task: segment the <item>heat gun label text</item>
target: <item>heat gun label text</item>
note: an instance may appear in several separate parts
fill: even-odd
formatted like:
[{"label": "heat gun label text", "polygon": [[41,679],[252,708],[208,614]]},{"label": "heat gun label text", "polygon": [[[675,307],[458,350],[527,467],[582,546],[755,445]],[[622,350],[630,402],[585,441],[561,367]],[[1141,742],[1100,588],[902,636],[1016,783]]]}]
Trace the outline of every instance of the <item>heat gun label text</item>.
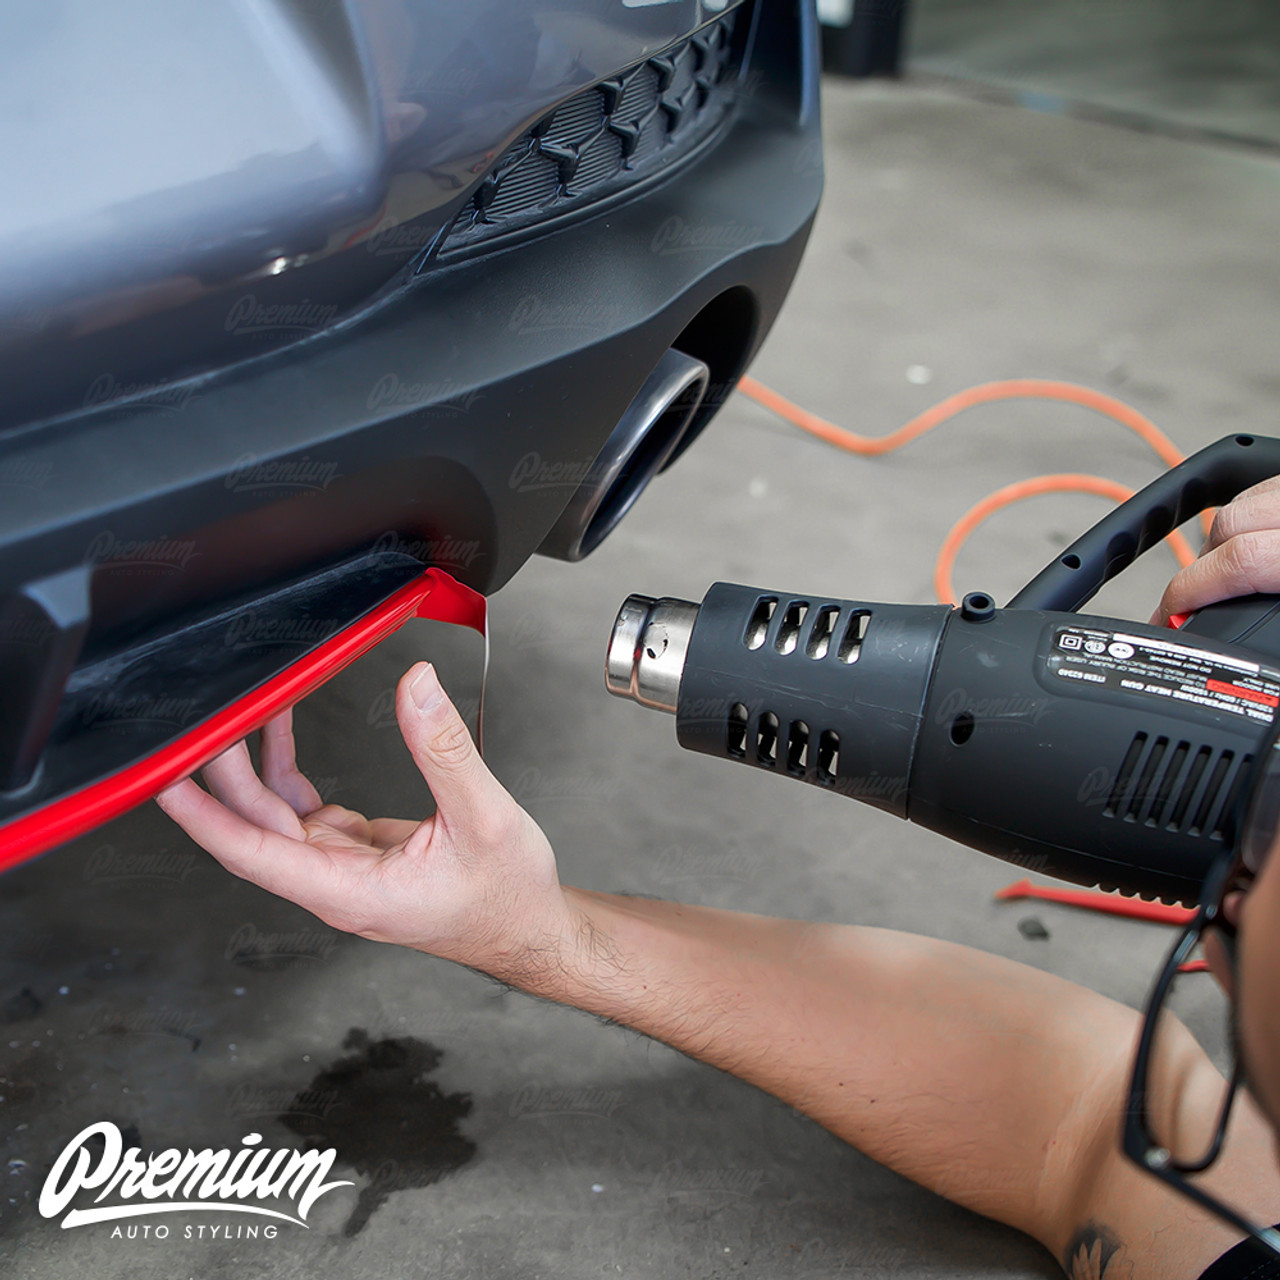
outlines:
[{"label": "heat gun label text", "polygon": [[1083,628],[1064,628],[1057,630],[1048,660],[1048,669],[1055,677],[1201,707],[1271,724],[1280,705],[1280,674],[1251,661],[1217,654],[1183,644],[1128,634]]}]

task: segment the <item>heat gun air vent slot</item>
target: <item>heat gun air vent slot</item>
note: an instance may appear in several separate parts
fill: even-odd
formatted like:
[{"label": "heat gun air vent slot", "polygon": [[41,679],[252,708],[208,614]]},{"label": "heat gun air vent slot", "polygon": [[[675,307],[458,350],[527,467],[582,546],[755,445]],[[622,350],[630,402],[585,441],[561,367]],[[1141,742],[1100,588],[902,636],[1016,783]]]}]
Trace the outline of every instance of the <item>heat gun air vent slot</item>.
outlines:
[{"label": "heat gun air vent slot", "polygon": [[1232,823],[1240,792],[1250,772],[1252,756],[1247,753],[1239,763],[1210,832],[1210,838],[1214,840],[1223,840],[1228,826]]},{"label": "heat gun air vent slot", "polygon": [[1129,821],[1137,821],[1144,808],[1152,798],[1155,790],[1154,785],[1158,770],[1168,747],[1168,738],[1163,736],[1156,739],[1142,764],[1139,774],[1126,808],[1125,819]]},{"label": "heat gun air vent slot", "polygon": [[832,730],[824,730],[819,737],[817,767],[817,777],[819,782],[832,785],[838,776],[840,741],[839,734]]},{"label": "heat gun air vent slot", "polygon": [[777,758],[779,720],[775,713],[765,712],[759,716],[757,728],[756,757],[759,763],[768,767],[775,767]]},{"label": "heat gun air vent slot", "polygon": [[1186,740],[1178,742],[1172,752],[1156,790],[1153,804],[1145,819],[1145,824],[1153,827],[1159,824],[1169,803],[1175,782],[1180,774],[1191,746]]},{"label": "heat gun air vent slot", "polygon": [[1192,761],[1171,812],[1167,828],[1172,831],[1181,829],[1192,799],[1212,755],[1212,750],[1207,746],[1200,746]]},{"label": "heat gun air vent slot", "polygon": [[1184,831],[1187,836],[1221,840],[1234,811],[1234,803],[1245,778],[1250,756],[1237,761],[1234,751],[1216,753],[1208,744],[1194,748],[1187,740],[1173,744],[1164,736],[1149,740],[1149,735],[1141,731],[1134,736],[1119,767],[1103,811],[1104,816],[1154,827],[1162,824],[1170,832]]},{"label": "heat gun air vent slot", "polygon": [[838,660],[848,665],[857,661],[863,641],[867,632],[870,616],[869,611],[856,611],[849,617],[838,651]]},{"label": "heat gun air vent slot", "polygon": [[740,759],[745,759],[748,722],[748,710],[744,704],[736,702],[730,710],[728,718],[726,748],[729,756]]},{"label": "heat gun air vent slot", "polygon": [[1214,804],[1222,788],[1233,759],[1233,752],[1223,751],[1214,764],[1204,791],[1187,832],[1190,836],[1198,836],[1208,828]]},{"label": "heat gun air vent slot", "polygon": [[808,726],[804,721],[791,721],[788,738],[787,771],[794,776],[803,777],[807,770],[810,732]]},{"label": "heat gun air vent slot", "polygon": [[1115,817],[1131,782],[1147,740],[1147,733],[1139,732],[1133,738],[1122,762],[1103,812],[1106,817]]},{"label": "heat gun air vent slot", "polygon": [[774,645],[776,651],[781,655],[789,655],[797,648],[800,632],[809,608],[808,602],[793,601],[786,608]]},{"label": "heat gun air vent slot", "polygon": [[742,640],[749,650],[758,650],[764,645],[769,625],[778,602],[776,597],[761,597],[757,602],[749,620]]},{"label": "heat gun air vent slot", "polygon": [[807,657],[813,660],[821,660],[827,655],[840,611],[837,605],[822,606],[817,612],[806,649]]}]

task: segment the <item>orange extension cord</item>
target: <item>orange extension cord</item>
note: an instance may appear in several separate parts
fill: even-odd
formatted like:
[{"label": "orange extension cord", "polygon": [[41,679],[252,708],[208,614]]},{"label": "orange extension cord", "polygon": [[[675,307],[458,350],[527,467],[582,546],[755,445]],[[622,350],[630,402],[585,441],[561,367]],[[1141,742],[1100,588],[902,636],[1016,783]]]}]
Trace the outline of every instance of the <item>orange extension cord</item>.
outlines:
[{"label": "orange extension cord", "polygon": [[[785,420],[836,447],[865,457],[877,457],[902,447],[965,410],[980,404],[1012,399],[1037,399],[1061,401],[1084,407],[1116,421],[1138,435],[1168,467],[1177,466],[1185,456],[1153,422],[1129,406],[1105,393],[1067,382],[1039,379],[1014,379],[983,383],[948,397],[884,437],[874,438],[856,434],[805,410],[753,378],[743,376],[737,389]],[[1051,492],[1085,492],[1124,502],[1135,492],[1113,481],[1095,476],[1070,473],[1043,476],[1010,484],[984,498],[957,521],[944,540],[935,563],[934,588],[940,602],[956,605],[952,576],[957,553],[974,529],[995,512],[1021,500]],[[1196,557],[1185,537],[1175,530],[1166,537],[1180,564],[1187,565]],[[1201,520],[1207,534],[1211,524],[1211,515],[1204,513]]]}]

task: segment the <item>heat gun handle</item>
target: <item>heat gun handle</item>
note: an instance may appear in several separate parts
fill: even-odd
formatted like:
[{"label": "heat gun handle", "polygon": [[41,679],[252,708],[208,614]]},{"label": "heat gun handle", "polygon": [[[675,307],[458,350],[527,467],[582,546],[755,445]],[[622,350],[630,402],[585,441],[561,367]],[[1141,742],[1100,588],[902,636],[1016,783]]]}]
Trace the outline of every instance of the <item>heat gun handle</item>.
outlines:
[{"label": "heat gun handle", "polygon": [[1220,439],[1153,481],[1080,537],[1011,599],[1008,608],[1077,612],[1103,586],[1173,530],[1206,508],[1223,505],[1249,486],[1280,473],[1280,438],[1234,434]]}]

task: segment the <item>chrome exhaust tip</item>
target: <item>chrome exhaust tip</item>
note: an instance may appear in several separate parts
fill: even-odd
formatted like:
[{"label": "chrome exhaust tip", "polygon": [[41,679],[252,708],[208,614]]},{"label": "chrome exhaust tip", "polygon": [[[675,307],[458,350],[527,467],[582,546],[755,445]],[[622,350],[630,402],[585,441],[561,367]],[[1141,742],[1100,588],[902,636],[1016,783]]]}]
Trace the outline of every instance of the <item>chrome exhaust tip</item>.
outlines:
[{"label": "chrome exhaust tip", "polygon": [[633,593],[624,601],[613,626],[606,657],[606,688],[616,696],[630,698],[644,706],[675,714],[691,636],[699,611],[697,604],[674,598],[657,599]]},{"label": "chrome exhaust tip", "polygon": [[560,517],[538,549],[541,554],[576,562],[594,550],[623,518],[649,482],[677,449],[706,393],[709,383],[709,368],[702,362],[671,347],[666,351],[626,410]]}]

